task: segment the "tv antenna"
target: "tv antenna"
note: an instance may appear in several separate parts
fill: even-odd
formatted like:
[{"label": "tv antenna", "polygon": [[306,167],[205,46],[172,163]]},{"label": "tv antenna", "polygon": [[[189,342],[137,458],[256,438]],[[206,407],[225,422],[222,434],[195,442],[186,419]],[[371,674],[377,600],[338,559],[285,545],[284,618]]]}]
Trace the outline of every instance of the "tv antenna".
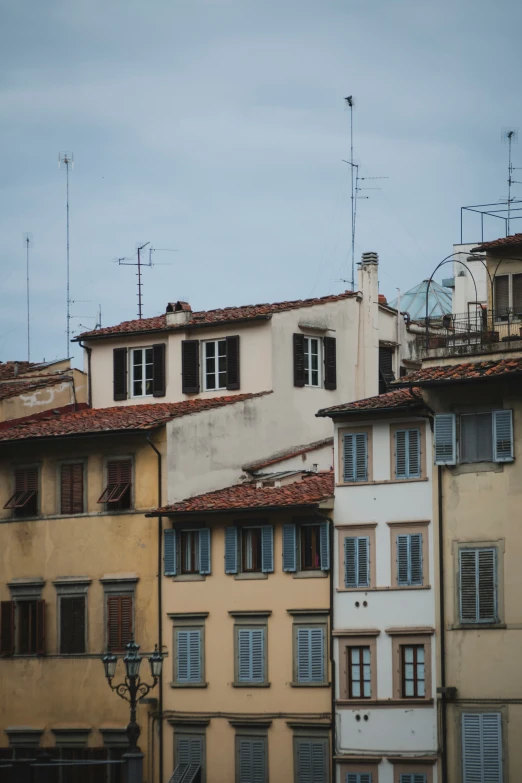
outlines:
[{"label": "tv antenna", "polygon": [[33,243],[32,239],[33,239],[32,233],[26,232],[24,235],[24,245],[26,252],[26,289],[27,311],[27,361],[30,362],[30,278],[29,255],[29,249]]},{"label": "tv antenna", "polygon": [[[137,243],[135,256],[129,257],[123,257],[116,259],[119,265],[128,265],[137,267],[137,276],[138,280],[137,283],[138,291],[137,295],[138,299],[138,319],[142,320],[142,283],[141,279],[142,269],[143,266],[152,266],[151,257],[149,253],[149,262],[142,262],[141,253],[150,242],[146,242],[144,243]],[[132,260],[137,256],[137,261]]]},{"label": "tv antenna", "polygon": [[69,170],[73,168],[74,162],[74,157],[72,152],[59,152],[59,168],[66,171],[66,337],[67,341],[66,358],[69,356],[70,346],[70,270],[69,247]]},{"label": "tv antenna", "polygon": [[345,161],[351,166],[351,283],[352,291],[355,290],[355,234],[356,194],[354,186],[354,169],[359,170],[353,160],[353,115],[354,99],[351,95],[344,99],[350,111],[350,161]]},{"label": "tv antenna", "polygon": [[508,190],[507,209],[506,232],[506,236],[510,236],[510,227],[511,205],[514,199],[511,198],[511,191],[512,185],[521,183],[513,179],[513,171],[521,168],[512,166],[512,146],[514,143],[518,143],[518,128],[502,128],[502,140],[504,143],[508,143]]}]

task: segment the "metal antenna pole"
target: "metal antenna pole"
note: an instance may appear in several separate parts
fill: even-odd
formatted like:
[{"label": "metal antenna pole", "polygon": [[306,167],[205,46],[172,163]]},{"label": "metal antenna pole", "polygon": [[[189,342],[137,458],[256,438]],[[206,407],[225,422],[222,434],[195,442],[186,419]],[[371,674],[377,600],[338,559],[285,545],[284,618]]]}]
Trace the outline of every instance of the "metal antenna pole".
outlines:
[{"label": "metal antenna pole", "polygon": [[27,360],[30,361],[30,285],[29,262],[29,249],[32,235],[29,232],[24,235],[24,242],[26,246],[26,289],[27,311]]},{"label": "metal antenna pole", "polygon": [[354,182],[353,140],[353,96],[347,96],[345,100],[350,110],[350,157],[351,179],[351,284],[352,290],[355,290],[355,205]]},{"label": "metal antenna pole", "polygon": [[141,285],[141,268],[140,255],[141,247],[138,247],[137,252],[137,256],[138,260],[137,264],[138,288],[138,319],[141,320],[142,318],[142,308]]},{"label": "metal antenna pole", "polygon": [[510,236],[511,204],[512,203],[511,192],[512,186],[515,182],[512,177],[514,169],[512,162],[512,144],[518,142],[518,129],[514,128],[502,128],[502,141],[507,141],[508,145],[508,194],[507,203],[506,236]]},{"label": "metal antenna pole", "polygon": [[147,242],[140,244],[139,242],[136,247],[137,253],[137,263],[133,262],[131,258],[125,257],[121,257],[113,260],[117,261],[119,265],[128,265],[137,266],[138,288],[138,319],[142,320],[142,283],[141,278],[142,270],[142,266],[152,266],[152,262],[147,263],[142,262],[141,257],[141,251],[151,242]]},{"label": "metal antenna pole", "polygon": [[66,173],[66,268],[66,321],[66,338],[67,342],[66,351],[66,358],[68,358],[70,349],[70,321],[71,317],[70,312],[70,271],[69,242],[69,168],[73,166],[74,157],[72,153],[67,152],[59,153],[59,164],[61,169],[65,167]]}]

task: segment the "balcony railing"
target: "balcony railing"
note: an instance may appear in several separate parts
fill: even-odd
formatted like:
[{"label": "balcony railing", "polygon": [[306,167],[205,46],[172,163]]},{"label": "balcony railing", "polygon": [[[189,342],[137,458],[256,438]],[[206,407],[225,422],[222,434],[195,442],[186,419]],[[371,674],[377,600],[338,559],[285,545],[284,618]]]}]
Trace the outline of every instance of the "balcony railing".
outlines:
[{"label": "balcony railing", "polygon": [[418,337],[420,351],[426,355],[433,355],[466,354],[480,352],[490,353],[497,351],[508,350],[515,342],[522,341],[522,313],[515,313],[507,309],[496,311],[480,307],[467,313],[455,314],[447,314],[441,317],[429,318],[426,324],[426,332]]}]

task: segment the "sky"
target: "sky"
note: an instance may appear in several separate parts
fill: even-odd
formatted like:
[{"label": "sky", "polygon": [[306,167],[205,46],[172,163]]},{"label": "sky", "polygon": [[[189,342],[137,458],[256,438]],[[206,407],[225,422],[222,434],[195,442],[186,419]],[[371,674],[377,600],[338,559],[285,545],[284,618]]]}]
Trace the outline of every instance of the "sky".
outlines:
[{"label": "sky", "polygon": [[[134,256],[138,243],[151,242],[153,266],[143,271],[143,316],[160,315],[169,301],[187,298],[194,310],[326,295],[351,287],[350,166],[350,115],[343,98],[354,95],[354,160],[363,179],[357,209],[355,256],[367,251],[379,252],[380,291],[391,299],[426,278],[460,239],[460,207],[494,201],[507,197],[507,145],[502,143],[502,129],[522,126],[521,46],[522,4],[516,0],[436,0],[157,0],[3,0],[0,12],[0,361],[27,359],[26,263],[24,233],[30,231],[30,355],[33,362],[71,356],[81,367],[81,349],[66,342],[66,174],[58,168],[58,153],[72,150],[75,165],[70,174],[70,225],[71,335],[94,328],[100,306],[103,326],[137,317],[136,267],[120,267],[115,259]],[[479,241],[481,228],[471,215],[465,222],[464,241]],[[490,220],[485,229],[485,239],[504,235],[503,223]],[[514,165],[522,165],[522,146],[513,145]],[[452,276],[449,264],[437,278]]]}]

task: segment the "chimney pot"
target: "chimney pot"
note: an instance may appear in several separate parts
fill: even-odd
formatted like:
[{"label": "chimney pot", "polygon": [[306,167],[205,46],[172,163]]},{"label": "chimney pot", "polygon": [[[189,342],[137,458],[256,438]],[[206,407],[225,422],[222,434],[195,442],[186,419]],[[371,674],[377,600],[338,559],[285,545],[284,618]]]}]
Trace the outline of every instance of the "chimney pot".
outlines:
[{"label": "chimney pot", "polygon": [[365,252],[362,254],[361,261],[362,264],[373,264],[377,265],[379,261],[378,253],[371,251],[369,252]]},{"label": "chimney pot", "polygon": [[168,326],[177,326],[185,324],[190,321],[192,312],[190,304],[188,302],[179,301],[168,303],[166,310],[166,321]]}]

